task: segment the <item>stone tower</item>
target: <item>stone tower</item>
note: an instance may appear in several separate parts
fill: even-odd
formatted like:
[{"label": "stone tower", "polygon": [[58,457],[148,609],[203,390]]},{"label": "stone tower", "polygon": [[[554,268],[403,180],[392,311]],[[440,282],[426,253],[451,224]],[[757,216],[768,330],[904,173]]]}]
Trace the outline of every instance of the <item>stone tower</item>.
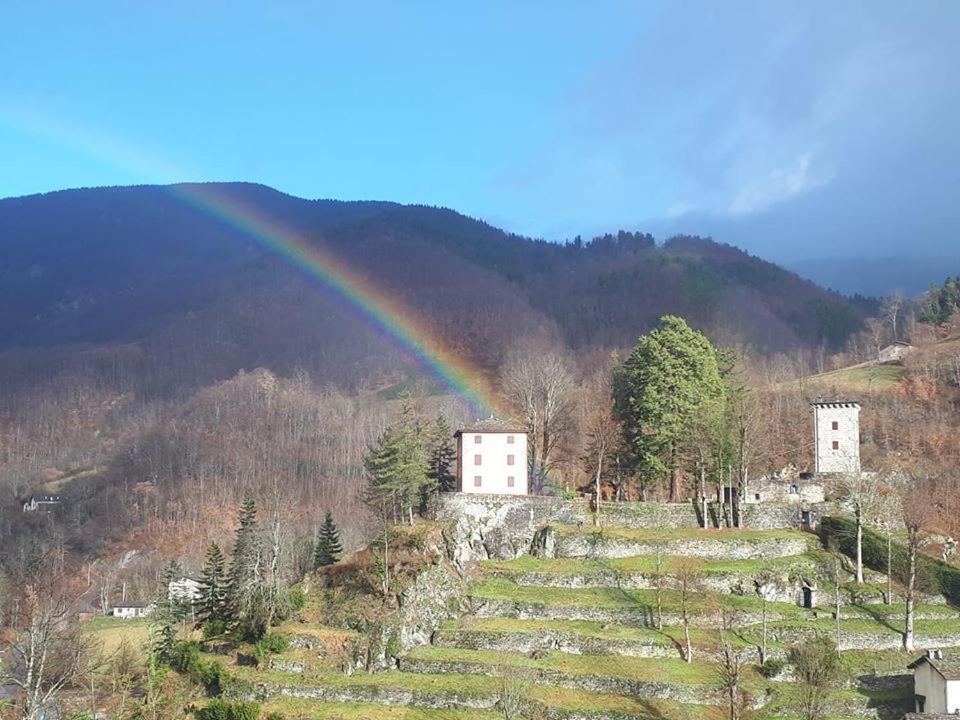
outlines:
[{"label": "stone tower", "polygon": [[860,437],[859,422],[860,404],[853,401],[840,401],[832,402],[818,401],[813,403],[815,454],[815,473],[856,473],[860,471]]}]

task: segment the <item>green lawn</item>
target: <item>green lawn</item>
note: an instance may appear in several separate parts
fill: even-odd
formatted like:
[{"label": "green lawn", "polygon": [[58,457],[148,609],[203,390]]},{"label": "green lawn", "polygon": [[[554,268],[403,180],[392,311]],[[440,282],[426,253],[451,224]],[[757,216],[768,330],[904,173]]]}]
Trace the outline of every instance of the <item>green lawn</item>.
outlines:
[{"label": "green lawn", "polygon": [[[510,561],[482,561],[479,565],[482,570],[508,575],[518,575],[537,572],[564,575],[588,575],[593,573],[610,572],[652,574],[656,572],[656,557],[652,555],[641,555],[607,560],[597,560],[577,558],[555,558],[543,559],[525,555]],[[704,575],[741,574],[747,576],[756,574],[761,570],[788,573],[793,570],[802,569],[808,570],[816,565],[818,559],[814,554],[765,559],[725,560],[705,560],[700,567]],[[663,573],[669,573],[671,564],[678,560],[677,556],[664,556],[661,560]]]},{"label": "green lawn", "polygon": [[696,540],[703,539],[732,542],[743,541],[756,541],[780,539],[793,539],[812,540],[811,534],[789,529],[778,530],[691,528],[639,528],[609,527],[597,529],[585,526],[581,528],[574,525],[555,525],[554,528],[558,533],[566,535],[597,535],[621,539],[640,540]]}]

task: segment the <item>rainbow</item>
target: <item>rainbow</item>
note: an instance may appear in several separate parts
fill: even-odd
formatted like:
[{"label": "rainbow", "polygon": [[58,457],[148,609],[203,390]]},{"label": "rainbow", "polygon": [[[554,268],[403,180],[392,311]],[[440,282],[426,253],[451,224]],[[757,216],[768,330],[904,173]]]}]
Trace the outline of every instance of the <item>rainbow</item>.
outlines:
[{"label": "rainbow", "polygon": [[[181,200],[239,230],[270,252],[292,264],[330,288],[366,317],[422,368],[452,392],[462,397],[480,418],[491,414],[508,415],[492,385],[480,368],[454,351],[398,298],[387,294],[369,279],[349,267],[329,251],[308,242],[293,230],[230,197],[213,184],[174,184],[165,186]],[[107,162],[143,178],[155,181],[157,177],[182,177],[190,174],[171,164],[166,156],[150,152],[141,146],[123,142],[120,138],[76,125],[65,125],[50,117],[33,112],[28,108],[6,106],[0,102],[0,122],[22,133],[42,138],[85,153],[101,162]]]},{"label": "rainbow", "polygon": [[270,252],[285,260],[333,290],[388,336],[424,369],[451,391],[463,398],[478,417],[505,413],[493,386],[479,367],[451,350],[441,338],[419,319],[416,313],[398,298],[387,294],[369,279],[348,266],[329,251],[301,237],[298,233],[224,193],[213,184],[177,184],[168,186],[172,193],[190,205],[214,217],[245,234]]}]

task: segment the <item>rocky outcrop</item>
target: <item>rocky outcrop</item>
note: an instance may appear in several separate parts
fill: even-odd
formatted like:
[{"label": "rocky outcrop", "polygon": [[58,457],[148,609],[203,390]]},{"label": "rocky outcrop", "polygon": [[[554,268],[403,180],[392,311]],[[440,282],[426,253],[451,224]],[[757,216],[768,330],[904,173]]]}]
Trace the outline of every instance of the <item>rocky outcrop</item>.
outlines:
[{"label": "rocky outcrop", "polygon": [[460,569],[466,569],[477,560],[494,559],[511,559],[528,554],[537,531],[551,523],[583,524],[589,521],[590,513],[587,500],[566,500],[559,498],[494,495],[442,494],[433,500],[430,510],[432,518],[450,523],[448,545],[451,559]]}]

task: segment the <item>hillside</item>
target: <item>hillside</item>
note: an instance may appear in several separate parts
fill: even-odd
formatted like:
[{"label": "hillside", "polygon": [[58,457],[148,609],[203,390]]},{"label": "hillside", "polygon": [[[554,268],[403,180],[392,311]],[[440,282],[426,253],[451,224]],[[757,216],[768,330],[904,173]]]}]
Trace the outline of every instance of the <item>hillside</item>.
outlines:
[{"label": "hillside", "polygon": [[[433,332],[484,367],[497,367],[505,349],[518,340],[559,341],[578,350],[627,347],[663,313],[681,314],[723,344],[744,343],[766,353],[820,344],[836,347],[860,324],[861,311],[841,297],[737,249],[696,238],[677,238],[657,247],[649,235],[622,233],[564,246],[515,236],[449,210],[375,202],[301,200],[258,185],[229,184],[204,186],[136,187],[74,190],[0,201],[0,243],[4,260],[0,290],[0,349],[136,343],[145,366],[136,371],[151,376],[158,389],[203,385],[260,365],[285,373],[301,367],[319,379],[350,385],[395,369],[403,362],[352,306],[328,286],[305,275],[246,230],[244,217],[254,216],[323,247],[372,284],[407,305]],[[205,199],[213,193],[218,198],[213,209]]]},{"label": "hillside", "polygon": [[[839,599],[834,595],[834,560],[815,535],[784,526],[767,529],[699,529],[690,507],[621,503],[601,529],[594,528],[584,501],[541,502],[518,500],[504,510],[502,498],[468,504],[451,497],[439,520],[396,530],[391,551],[398,554],[393,602],[378,593],[371,564],[377,547],[358,552],[306,581],[306,608],[272,632],[284,638],[277,651],[251,665],[249,648],[206,642],[200,661],[222,665],[221,691],[227,697],[262,701],[265,710],[289,717],[446,720],[541,719],[639,720],[728,717],[729,694],[723,688],[724,650],[739,658],[740,676],[735,695],[752,718],[799,717],[801,688],[788,661],[790,648],[815,635],[840,639],[841,668],[826,696],[826,718],[899,718],[912,704],[912,682],[905,666],[913,656],[899,651],[904,610],[901,587],[895,583],[892,598],[883,598],[886,577],[870,570],[865,585],[854,584],[847,565],[841,570]],[[917,645],[960,645],[960,612],[930,594],[917,605]],[[472,542],[467,526],[488,532],[485,550]],[[815,588],[812,608],[804,607],[805,588]],[[495,544],[493,532],[510,541],[514,551]],[[448,558],[462,558],[465,552],[474,558],[455,567]],[[839,603],[840,622],[832,616]]]}]

